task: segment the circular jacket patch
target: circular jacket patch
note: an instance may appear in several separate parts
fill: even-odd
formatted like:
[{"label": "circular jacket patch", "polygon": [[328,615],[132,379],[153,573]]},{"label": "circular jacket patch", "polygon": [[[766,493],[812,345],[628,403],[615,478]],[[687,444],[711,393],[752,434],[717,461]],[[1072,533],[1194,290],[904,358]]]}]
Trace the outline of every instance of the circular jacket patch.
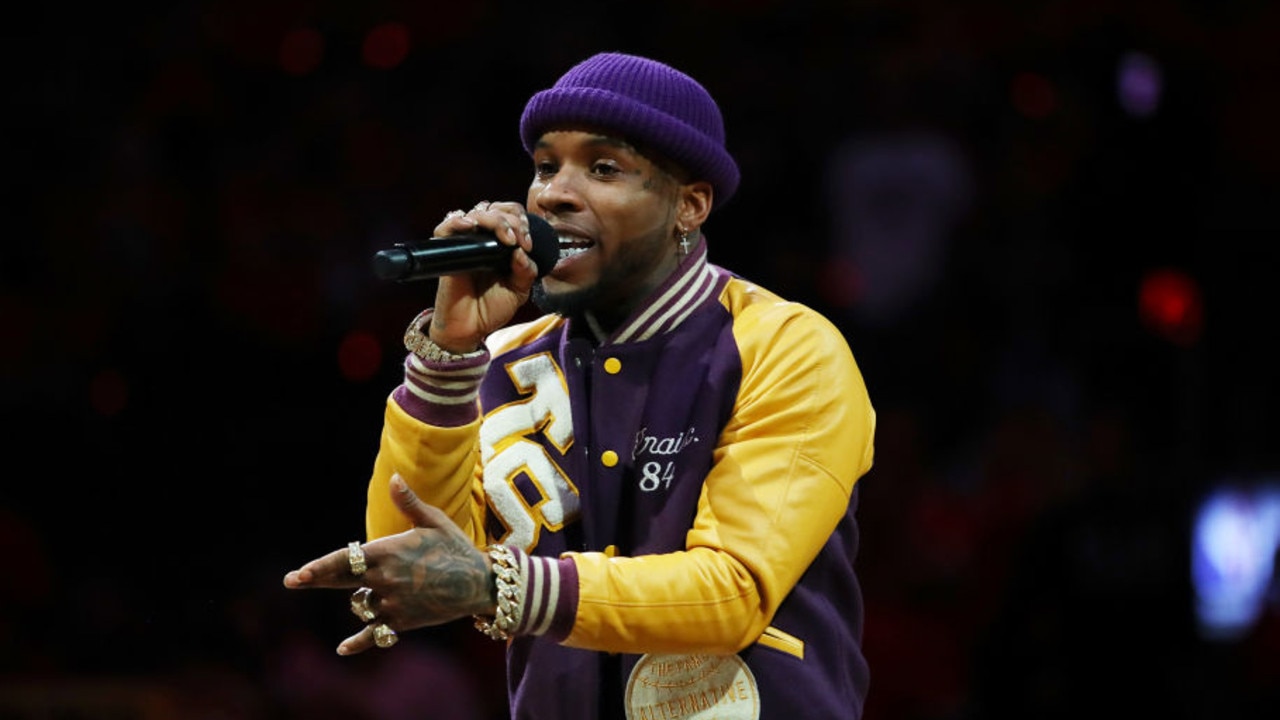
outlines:
[{"label": "circular jacket patch", "polygon": [[703,655],[644,655],[632,670],[627,686],[625,699],[627,720],[757,720],[760,716],[760,698],[755,678],[743,660],[736,655],[717,656]]}]

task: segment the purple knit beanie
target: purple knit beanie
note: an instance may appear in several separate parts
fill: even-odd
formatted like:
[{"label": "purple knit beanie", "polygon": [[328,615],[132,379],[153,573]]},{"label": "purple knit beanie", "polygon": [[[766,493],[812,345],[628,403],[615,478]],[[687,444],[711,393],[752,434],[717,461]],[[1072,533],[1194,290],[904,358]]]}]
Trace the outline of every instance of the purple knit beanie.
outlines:
[{"label": "purple knit beanie", "polygon": [[726,149],[723,120],[717,104],[703,86],[689,76],[661,62],[622,53],[600,53],[569,69],[551,88],[535,93],[526,105],[519,125],[523,146],[531,155],[540,136],[549,129],[577,123],[610,129],[639,144],[652,147],[700,179],[710,182],[714,188],[714,207],[720,206],[734,194],[740,181],[738,165]]}]

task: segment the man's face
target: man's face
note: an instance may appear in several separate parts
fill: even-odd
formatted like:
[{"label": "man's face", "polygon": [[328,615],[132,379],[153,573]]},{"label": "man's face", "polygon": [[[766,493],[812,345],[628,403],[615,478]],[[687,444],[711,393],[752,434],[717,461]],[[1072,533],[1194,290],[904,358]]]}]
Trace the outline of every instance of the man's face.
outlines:
[{"label": "man's face", "polygon": [[528,195],[527,209],[547,219],[557,231],[561,248],[560,261],[535,290],[535,299],[542,308],[568,315],[589,309],[616,320],[628,312],[676,268],[678,261],[673,233],[680,190],[677,180],[626,142],[611,136],[587,131],[565,130],[545,133],[536,145],[533,157],[535,173]]}]

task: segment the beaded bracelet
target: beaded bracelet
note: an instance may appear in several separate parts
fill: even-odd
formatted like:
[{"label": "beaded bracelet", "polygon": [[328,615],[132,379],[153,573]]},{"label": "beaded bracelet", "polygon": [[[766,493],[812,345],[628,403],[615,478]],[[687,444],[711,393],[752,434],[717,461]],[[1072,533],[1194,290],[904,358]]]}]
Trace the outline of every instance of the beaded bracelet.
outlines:
[{"label": "beaded bracelet", "polygon": [[483,346],[475,351],[464,353],[453,353],[442,348],[430,339],[429,334],[423,330],[433,315],[433,308],[428,308],[420,313],[409,323],[404,336],[404,343],[407,350],[424,360],[435,362],[447,362],[474,358],[484,354],[485,350]]},{"label": "beaded bracelet", "polygon": [[474,616],[476,629],[495,640],[508,640],[520,624],[525,588],[524,578],[517,565],[515,556],[511,549],[502,545],[489,545],[488,554],[493,561],[496,590],[496,610],[493,620],[478,615]]}]

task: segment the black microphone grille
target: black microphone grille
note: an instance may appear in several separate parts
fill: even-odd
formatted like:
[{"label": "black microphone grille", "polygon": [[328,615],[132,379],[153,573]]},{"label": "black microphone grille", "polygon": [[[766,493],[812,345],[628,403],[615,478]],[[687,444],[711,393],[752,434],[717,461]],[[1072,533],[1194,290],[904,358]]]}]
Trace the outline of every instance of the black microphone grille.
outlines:
[{"label": "black microphone grille", "polygon": [[554,228],[543,218],[532,213],[527,213],[531,236],[532,246],[529,256],[537,265],[538,277],[542,277],[549,273],[559,261],[559,240]]}]

